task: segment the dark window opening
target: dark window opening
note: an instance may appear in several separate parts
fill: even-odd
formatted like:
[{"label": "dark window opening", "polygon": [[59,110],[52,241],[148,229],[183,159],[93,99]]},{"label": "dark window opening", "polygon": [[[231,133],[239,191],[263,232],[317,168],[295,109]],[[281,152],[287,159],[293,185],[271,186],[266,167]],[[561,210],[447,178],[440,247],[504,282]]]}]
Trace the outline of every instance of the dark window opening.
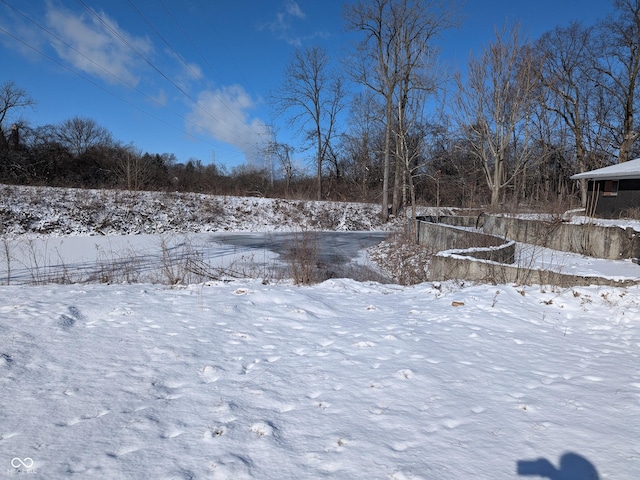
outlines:
[{"label": "dark window opening", "polygon": [[605,180],[604,183],[603,196],[617,196],[618,190],[618,181],[616,180]]}]

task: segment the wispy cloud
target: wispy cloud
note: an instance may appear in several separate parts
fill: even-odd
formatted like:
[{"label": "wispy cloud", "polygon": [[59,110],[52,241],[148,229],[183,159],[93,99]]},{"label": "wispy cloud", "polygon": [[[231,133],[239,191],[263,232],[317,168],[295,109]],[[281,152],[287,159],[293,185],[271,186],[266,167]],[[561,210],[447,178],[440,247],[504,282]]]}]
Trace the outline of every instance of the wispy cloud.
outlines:
[{"label": "wispy cloud", "polygon": [[132,85],[137,85],[140,79],[140,67],[141,61],[137,51],[146,56],[153,52],[152,42],[146,37],[135,36],[124,30],[112,19],[102,12],[96,12],[96,16],[85,13],[80,14],[49,5],[46,14],[46,23],[49,29],[63,41],[53,40],[52,45],[59,57],[68,62],[74,67],[93,76],[101,78],[108,82],[113,83],[117,82],[117,77]]},{"label": "wispy cloud", "polygon": [[162,106],[166,106],[168,102],[168,96],[165,90],[164,89],[160,89],[155,96],[150,96],[149,99],[157,105]]},{"label": "wispy cloud", "polygon": [[[0,27],[8,33],[8,35],[0,34],[0,41],[9,49],[20,52],[20,54],[32,59],[39,59],[39,55],[37,51],[43,50],[46,43],[39,31],[13,8],[0,3]],[[15,39],[21,39],[16,42]]]},{"label": "wispy cloud", "polygon": [[255,107],[255,103],[247,92],[239,85],[231,85],[212,91],[204,91],[198,95],[197,104],[187,118],[190,123],[194,125],[199,132],[203,132],[218,140],[234,146],[243,152],[248,163],[254,164],[258,161],[262,142],[266,139],[267,127],[263,121],[255,118],[251,118],[249,114],[250,110]]},{"label": "wispy cloud", "polygon": [[297,2],[290,0],[292,1],[287,1],[285,4],[285,9],[286,13],[293,17],[301,18],[305,18],[305,14],[300,7]]},{"label": "wispy cloud", "polygon": [[275,14],[275,18],[263,25],[262,28],[268,30],[278,38],[285,41],[289,44],[295,46],[300,46],[303,40],[298,36],[294,34],[293,21],[297,19],[301,20],[306,18],[306,14],[302,10],[298,3],[293,0],[287,0],[281,9]]}]

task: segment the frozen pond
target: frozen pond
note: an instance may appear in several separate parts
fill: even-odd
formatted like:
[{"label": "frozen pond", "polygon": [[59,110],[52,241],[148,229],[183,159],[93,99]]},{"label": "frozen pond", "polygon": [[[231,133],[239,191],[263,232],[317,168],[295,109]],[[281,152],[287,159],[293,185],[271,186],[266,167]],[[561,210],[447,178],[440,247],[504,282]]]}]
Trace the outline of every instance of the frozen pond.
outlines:
[{"label": "frozen pond", "polygon": [[217,234],[212,238],[212,242],[219,242],[241,248],[247,248],[255,252],[266,250],[282,256],[289,254],[291,250],[305,246],[314,250],[319,261],[326,264],[343,264],[358,259],[363,250],[380,243],[387,237],[389,233],[379,232],[305,232],[301,233],[249,233]]},{"label": "frozen pond", "polygon": [[230,276],[263,278],[286,277],[286,267],[291,256],[304,249],[317,265],[332,272],[329,276],[350,276],[355,269],[368,269],[365,250],[383,241],[387,232],[361,232],[246,233],[208,233],[98,236],[30,237],[26,235],[3,239],[0,251],[0,284],[101,282],[106,283],[140,282],[180,283]]}]

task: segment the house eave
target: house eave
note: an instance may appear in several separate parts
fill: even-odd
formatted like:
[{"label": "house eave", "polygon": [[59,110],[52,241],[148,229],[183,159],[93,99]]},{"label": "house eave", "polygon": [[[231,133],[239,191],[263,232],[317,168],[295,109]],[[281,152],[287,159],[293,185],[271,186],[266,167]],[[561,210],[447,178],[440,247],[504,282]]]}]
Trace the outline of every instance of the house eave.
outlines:
[{"label": "house eave", "polygon": [[615,180],[640,179],[640,159],[636,159],[610,166],[586,172],[575,174],[570,177],[571,180],[578,180],[582,179],[591,180]]},{"label": "house eave", "polygon": [[589,172],[584,172],[586,173],[576,174],[571,176],[570,179],[573,180],[577,180],[584,179],[593,181],[598,180],[615,180],[636,179],[640,179],[640,173],[634,174],[617,174],[592,174]]}]

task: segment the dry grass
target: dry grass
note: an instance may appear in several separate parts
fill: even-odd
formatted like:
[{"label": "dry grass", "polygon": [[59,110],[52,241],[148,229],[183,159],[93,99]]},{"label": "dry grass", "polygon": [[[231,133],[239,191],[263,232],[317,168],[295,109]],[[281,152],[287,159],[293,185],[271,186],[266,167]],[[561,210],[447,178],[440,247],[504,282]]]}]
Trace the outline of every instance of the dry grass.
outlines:
[{"label": "dry grass", "polygon": [[623,211],[620,216],[620,218],[627,219],[636,220],[640,220],[640,207],[631,207],[633,208],[628,208]]},{"label": "dry grass", "polygon": [[318,265],[319,255],[319,241],[317,233],[308,231],[304,231],[295,235],[292,243],[288,249],[285,258],[286,262],[288,266],[289,274],[295,284],[307,285],[321,281]]},{"label": "dry grass", "polygon": [[429,266],[432,255],[424,246],[417,245],[415,241],[404,233],[397,233],[388,240],[373,248],[369,249],[369,258],[387,275],[397,283],[403,285],[408,285],[422,283],[429,280]]}]

